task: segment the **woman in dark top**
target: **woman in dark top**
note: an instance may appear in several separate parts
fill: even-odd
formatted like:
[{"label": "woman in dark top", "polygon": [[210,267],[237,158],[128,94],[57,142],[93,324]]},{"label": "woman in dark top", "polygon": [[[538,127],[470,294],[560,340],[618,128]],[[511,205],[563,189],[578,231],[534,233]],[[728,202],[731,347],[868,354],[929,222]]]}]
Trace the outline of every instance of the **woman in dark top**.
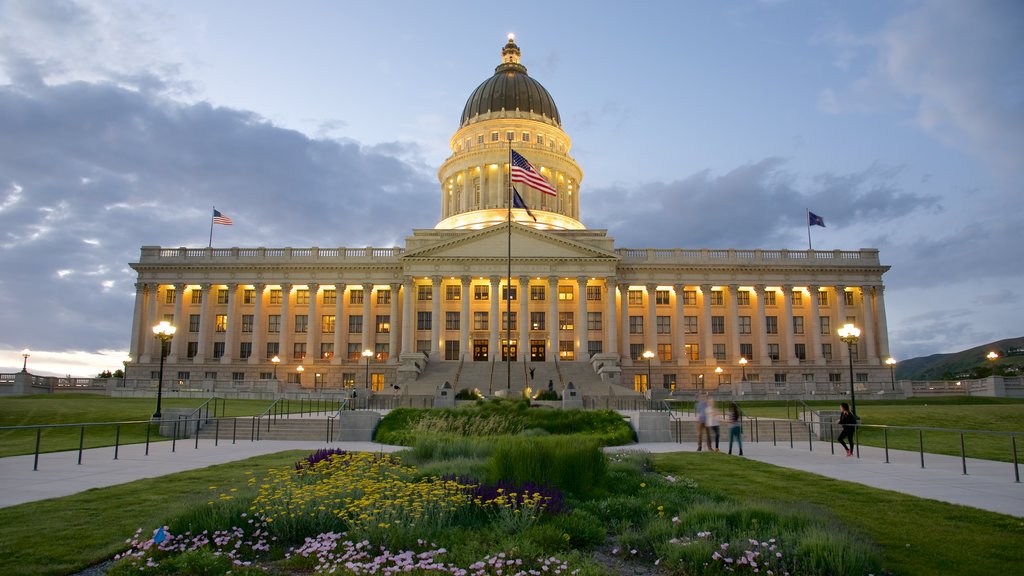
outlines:
[{"label": "woman in dark top", "polygon": [[[837,423],[843,428],[838,438],[838,442],[846,449],[846,456],[849,457],[853,455],[854,437],[855,426],[857,422],[856,416],[851,412],[848,404],[844,402],[841,405],[841,412]],[[849,445],[844,441],[849,439]]]}]

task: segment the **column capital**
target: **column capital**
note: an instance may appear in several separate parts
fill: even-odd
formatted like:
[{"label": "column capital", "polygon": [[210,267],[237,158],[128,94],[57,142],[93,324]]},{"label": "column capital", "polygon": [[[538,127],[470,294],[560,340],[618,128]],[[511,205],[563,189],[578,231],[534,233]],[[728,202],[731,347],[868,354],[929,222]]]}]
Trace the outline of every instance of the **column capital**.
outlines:
[{"label": "column capital", "polygon": [[366,294],[367,293],[372,292],[374,285],[373,283],[363,283],[362,287],[364,291],[364,298]]},{"label": "column capital", "polygon": [[648,293],[652,293],[656,291],[657,285],[656,283],[649,283],[645,284],[645,286],[646,290],[647,288]]},{"label": "column capital", "polygon": [[809,284],[807,287],[809,292],[813,294],[813,293],[817,292],[820,288],[820,285],[814,284]]},{"label": "column capital", "polygon": [[712,284],[700,284],[699,286],[702,292],[702,293],[707,294],[711,292]]},{"label": "column capital", "polygon": [[589,280],[589,276],[577,276],[576,279],[579,285],[583,286],[587,286],[586,285]]},{"label": "column capital", "polygon": [[306,285],[308,286],[307,287],[308,291],[312,294],[317,292],[319,288],[319,284],[315,282],[311,282]]},{"label": "column capital", "polygon": [[466,288],[470,285],[471,281],[471,277],[467,275],[462,275],[464,276],[460,276],[460,281],[462,288]]},{"label": "column capital", "polygon": [[501,276],[493,275],[489,277],[489,281],[492,286],[494,286],[499,285],[502,278]]},{"label": "column capital", "polygon": [[266,286],[266,284],[261,282],[258,282],[253,284],[254,288],[258,293],[262,293]]},{"label": "column capital", "polygon": [[401,289],[402,285],[401,283],[390,283],[389,286],[392,291],[392,298],[394,298],[396,293]]},{"label": "column capital", "polygon": [[557,285],[558,280],[560,276],[554,275],[550,275],[547,277],[549,284],[553,285]]},{"label": "column capital", "polygon": [[731,293],[734,294],[738,291],[739,287],[739,285],[735,283],[731,283],[727,285],[726,285]]},{"label": "column capital", "polygon": [[837,293],[840,293],[845,291],[846,286],[841,284],[837,284],[833,286]]},{"label": "column capital", "polygon": [[784,293],[791,293],[793,290],[794,286],[791,284],[783,284],[781,287]]},{"label": "column capital", "polygon": [[279,284],[281,291],[286,294],[289,294],[291,290],[292,286],[292,284],[287,282],[283,282]]}]

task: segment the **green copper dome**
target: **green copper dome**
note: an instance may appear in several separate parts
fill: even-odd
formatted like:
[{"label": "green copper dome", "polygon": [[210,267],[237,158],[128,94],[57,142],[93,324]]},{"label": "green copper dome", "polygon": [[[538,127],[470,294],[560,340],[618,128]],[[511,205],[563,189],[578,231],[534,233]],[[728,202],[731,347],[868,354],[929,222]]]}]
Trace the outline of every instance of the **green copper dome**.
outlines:
[{"label": "green copper dome", "polygon": [[502,111],[513,112],[517,110],[540,115],[548,119],[555,125],[560,127],[560,117],[554,101],[550,94],[540,83],[529,76],[526,67],[519,63],[520,50],[511,36],[502,51],[503,63],[496,68],[494,75],[479,85],[472,93],[467,101],[463,111],[460,127],[473,123],[478,115]]}]

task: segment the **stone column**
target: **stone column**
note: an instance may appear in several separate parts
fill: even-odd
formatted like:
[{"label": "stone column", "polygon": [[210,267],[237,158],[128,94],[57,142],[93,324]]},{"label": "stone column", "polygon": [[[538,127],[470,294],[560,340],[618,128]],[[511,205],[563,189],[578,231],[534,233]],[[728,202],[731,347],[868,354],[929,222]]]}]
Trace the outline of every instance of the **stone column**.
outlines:
[{"label": "stone column", "polygon": [[530,356],[529,339],[530,321],[528,304],[529,280],[529,276],[520,276],[518,279],[518,302],[519,306],[518,315],[519,339],[518,346],[522,358],[524,362],[529,361]]},{"label": "stone column", "polygon": [[[835,298],[836,322],[831,328],[831,332],[830,337],[838,334],[837,330],[846,323],[845,296],[845,286],[837,285],[835,288]],[[849,361],[849,347],[836,336],[830,340],[838,343],[840,352],[840,358],[845,366]]]},{"label": "stone column", "polygon": [[348,324],[345,320],[344,315],[344,302],[346,286],[345,282],[335,282],[335,330],[333,342],[334,344],[334,357],[331,364],[338,365],[347,360],[347,334]]},{"label": "stone column", "polygon": [[[290,306],[290,295],[292,286],[289,282],[280,284],[281,296],[281,300],[279,330],[278,342],[279,342],[279,355],[283,363],[289,363],[293,358],[291,331],[291,326],[289,310]],[[287,369],[283,372],[287,373]]]},{"label": "stone column", "polygon": [[771,360],[768,354],[768,348],[766,324],[765,303],[765,285],[758,284],[754,286],[757,304],[757,338],[758,346],[757,363],[763,365],[771,365]]},{"label": "stone column", "polygon": [[211,298],[212,284],[208,283],[201,284],[200,317],[200,321],[198,339],[198,349],[194,358],[192,359],[193,363],[204,363],[206,359],[212,357],[211,345],[210,344],[212,328],[212,304],[213,298]]},{"label": "stone column", "polygon": [[808,352],[808,361],[813,361],[815,365],[824,365],[826,361],[821,350],[821,334],[819,304],[819,286],[815,285],[809,285],[808,288],[810,300],[809,307],[810,315],[809,339],[811,348]]},{"label": "stone column", "polygon": [[[489,334],[489,358],[494,361],[500,358],[500,340],[502,304],[501,287],[501,280],[499,276],[489,276],[490,290]],[[519,294],[520,300],[522,299],[522,294]]]},{"label": "stone column", "polygon": [[647,306],[646,317],[644,321],[645,327],[645,334],[644,338],[646,350],[650,350],[656,354],[650,363],[654,365],[661,365],[660,357],[657,353],[657,348],[658,338],[656,324],[657,317],[656,300],[656,284],[651,283],[645,286],[647,300]]},{"label": "stone column", "polygon": [[862,338],[865,343],[866,362],[873,365],[879,364],[879,359],[876,352],[875,338],[876,334],[873,316],[873,307],[870,286],[860,286],[864,313],[863,317],[864,326]]},{"label": "stone column", "polygon": [[795,354],[793,328],[792,285],[782,285],[782,297],[784,300],[784,317],[780,329],[782,337],[782,343],[780,353],[780,360],[784,360],[789,365],[799,365],[800,361]]},{"label": "stone column", "polygon": [[620,311],[620,320],[622,351],[621,353],[624,358],[632,359],[630,344],[629,321],[628,294],[629,284],[619,284],[620,302],[619,301]]},{"label": "stone column", "polygon": [[415,334],[416,321],[415,316],[416,289],[413,278],[407,276],[403,278],[402,310],[403,308],[402,337],[402,348],[403,352],[412,353],[416,351]]},{"label": "stone column", "polygon": [[369,283],[362,284],[363,292],[363,304],[362,308],[363,322],[363,327],[361,345],[362,351],[369,350],[375,353],[375,333],[376,325],[375,320],[372,316],[371,304],[373,296],[373,284]]},{"label": "stone column", "polygon": [[674,355],[676,359],[676,364],[680,366],[685,366],[689,364],[689,359],[686,353],[686,341],[684,321],[685,314],[684,305],[684,298],[685,284],[678,283],[673,285],[675,301],[674,338]]},{"label": "stone column", "polygon": [[157,324],[163,317],[158,313],[157,300],[160,285],[156,283],[151,283],[147,285],[148,287],[148,300],[146,316],[148,319],[142,327],[141,346],[145,359],[138,359],[138,362],[146,362],[151,361],[155,353],[158,354],[157,348],[156,339],[152,332],[152,326]]},{"label": "stone column", "polygon": [[890,354],[887,329],[887,322],[884,301],[884,286],[880,285],[874,288],[874,300],[876,308],[876,321],[878,328],[879,354],[880,358],[890,358]]},{"label": "stone column", "polygon": [[[145,329],[145,325],[147,318],[145,307],[146,303],[146,295],[149,289],[147,284],[135,282],[136,293],[130,339],[129,344],[129,354],[132,361],[136,363],[149,361],[148,354],[144,347],[144,343],[140,350],[140,335],[149,336],[150,331]],[[156,309],[150,308],[148,313],[152,314]]]},{"label": "stone column", "polygon": [[741,356],[740,351],[740,341],[738,315],[738,285],[731,283],[728,287],[728,297],[727,301],[728,311],[726,330],[728,334],[729,345],[727,352],[727,362],[731,368],[735,366]]},{"label": "stone column", "polygon": [[440,360],[440,328],[443,321],[441,317],[441,276],[432,276],[432,302],[431,335],[431,343],[430,356],[432,360]]},{"label": "stone column", "polygon": [[469,276],[460,276],[461,301],[460,318],[460,357],[466,359],[467,352],[471,352],[470,339],[470,305],[471,293],[470,295],[471,279]]},{"label": "stone column", "polygon": [[[180,352],[186,347],[188,327],[184,322],[184,318],[185,310],[184,306],[185,290],[188,284],[180,283],[175,286],[174,318],[172,324],[178,328],[178,337],[171,340],[168,353],[167,362],[176,362],[179,358],[185,356]],[[160,344],[156,341],[157,354],[160,355]]]},{"label": "stone column", "polygon": [[227,314],[227,322],[225,336],[225,347],[224,354],[219,361],[223,364],[230,364],[232,360],[238,353],[238,335],[240,331],[241,318],[238,314],[237,305],[237,299],[238,283],[230,283],[226,285],[228,291]]},{"label": "stone column", "polygon": [[547,358],[547,362],[555,362],[559,357],[559,334],[558,301],[557,296],[558,276],[548,276],[548,319],[549,345],[550,349]]},{"label": "stone column", "polygon": [[607,317],[604,323],[606,335],[606,348],[605,352],[609,354],[619,354],[618,339],[617,300],[617,293],[615,277],[609,277],[604,280],[603,292],[606,299],[605,310],[606,308]]},{"label": "stone column", "polygon": [[700,357],[704,365],[710,365],[710,361],[713,357],[712,351],[713,347],[711,300],[712,288],[710,284],[702,284],[700,287],[702,295],[703,326],[700,328],[702,337],[702,341]]},{"label": "stone column", "polygon": [[401,324],[399,316],[399,298],[401,285],[397,283],[390,283],[390,303],[389,318],[390,322],[389,343],[389,363],[394,364],[398,362],[402,349],[399,337],[400,333],[399,331]]},{"label": "stone column", "polygon": [[574,352],[574,357],[577,362],[585,362],[589,360],[588,345],[587,288],[588,277],[580,275],[577,279],[577,317],[575,323],[576,344]]},{"label": "stone column", "polygon": [[311,282],[307,284],[308,301],[307,308],[306,360],[313,364],[320,360],[319,348],[321,329],[321,324],[318,312],[319,308],[317,299],[319,288],[319,284]]},{"label": "stone column", "polygon": [[254,298],[253,323],[251,340],[252,346],[252,353],[248,360],[248,364],[258,364],[263,363],[266,359],[266,352],[264,342],[264,333],[266,329],[266,324],[265,311],[263,307],[265,284],[257,282],[254,286]]}]

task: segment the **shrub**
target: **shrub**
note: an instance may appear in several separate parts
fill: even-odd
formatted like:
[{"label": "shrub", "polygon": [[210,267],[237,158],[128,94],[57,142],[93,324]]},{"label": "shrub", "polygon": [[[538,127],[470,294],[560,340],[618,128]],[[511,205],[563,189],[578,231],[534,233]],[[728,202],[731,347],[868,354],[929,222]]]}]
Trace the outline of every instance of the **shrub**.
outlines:
[{"label": "shrub", "polygon": [[558,393],[554,390],[542,390],[533,397],[533,400],[544,401],[555,401],[562,400]]},{"label": "shrub", "polygon": [[505,479],[521,482],[549,483],[565,491],[580,495],[588,494],[604,486],[607,462],[598,442],[589,438],[575,438],[569,442],[565,437],[552,436],[548,437],[524,438],[511,437],[499,439],[490,458],[488,479],[492,482]]}]

